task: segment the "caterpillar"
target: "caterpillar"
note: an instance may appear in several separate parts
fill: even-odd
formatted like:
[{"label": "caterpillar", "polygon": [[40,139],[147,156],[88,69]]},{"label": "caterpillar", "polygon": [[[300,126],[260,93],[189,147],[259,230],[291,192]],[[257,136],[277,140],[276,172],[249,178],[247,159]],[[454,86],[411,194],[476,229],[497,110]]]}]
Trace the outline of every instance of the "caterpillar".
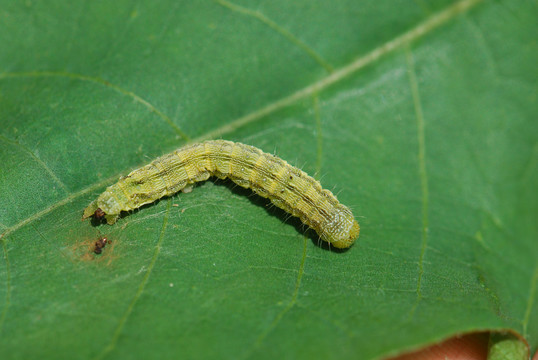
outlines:
[{"label": "caterpillar", "polygon": [[180,191],[187,192],[191,190],[194,183],[207,180],[211,175],[221,179],[228,178],[239,186],[252,189],[256,194],[269,199],[274,205],[299,218],[305,224],[316,231],[321,239],[338,248],[349,248],[359,236],[360,227],[349,208],[340,203],[330,191],[322,188],[321,184],[312,177],[278,157],[265,153],[256,147],[224,140],[213,140],[189,145],[156,159],[149,164],[133,171],[125,177],[121,177],[117,183],[108,187],[103,193],[84,210],[83,220],[91,216],[97,219],[105,219],[108,224],[114,224],[122,211],[129,211]]}]

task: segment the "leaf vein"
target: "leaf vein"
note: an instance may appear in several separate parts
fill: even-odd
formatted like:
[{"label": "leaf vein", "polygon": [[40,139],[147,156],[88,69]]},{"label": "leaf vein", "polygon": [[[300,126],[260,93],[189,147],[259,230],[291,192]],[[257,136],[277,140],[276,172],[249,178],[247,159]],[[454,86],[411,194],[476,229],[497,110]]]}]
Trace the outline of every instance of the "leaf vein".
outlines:
[{"label": "leaf vein", "polygon": [[72,193],[65,198],[47,207],[42,210],[37,212],[16,224],[7,228],[5,232],[2,235],[2,237],[6,237],[10,234],[16,231],[25,225],[33,221],[38,219],[52,211],[60,207],[69,203],[77,198],[104,186],[109,183],[110,183],[119,177],[119,175],[115,175],[110,177],[79,191]]},{"label": "leaf vein", "polygon": [[8,310],[10,308],[11,302],[12,285],[11,280],[11,269],[10,262],[8,257],[7,242],[4,237],[5,233],[0,236],[0,241],[2,244],[2,248],[4,256],[6,267],[6,288],[5,303],[1,314],[0,315],[0,334],[2,333],[3,325],[4,325]]},{"label": "leaf vein", "polygon": [[488,44],[485,36],[482,29],[472,19],[465,18],[467,24],[471,31],[470,32],[474,34],[476,41],[477,46],[481,48],[482,51],[485,56],[486,64],[485,68],[493,73],[497,78],[500,76],[494,54],[491,49],[491,45]]},{"label": "leaf vein", "polygon": [[428,208],[429,204],[428,191],[428,177],[426,167],[426,159],[425,128],[424,117],[420,98],[413,57],[409,45],[405,48],[409,79],[416,117],[418,148],[418,157],[419,167],[418,171],[421,185],[422,203],[422,218],[421,245],[419,261],[419,270],[416,288],[417,298],[410,313],[411,317],[422,299],[422,279],[424,272],[424,263],[425,255],[428,243]]},{"label": "leaf vein", "polygon": [[61,181],[47,164],[34,154],[35,153],[19,142],[8,138],[0,134],[0,139],[19,147],[24,151],[40,166],[50,175],[54,182],[56,182],[67,194],[69,191],[65,184]]},{"label": "leaf vein", "polygon": [[316,123],[317,150],[317,155],[315,172],[314,176],[318,182],[321,175],[322,160],[323,142],[322,130],[321,119],[319,104],[319,97],[317,93],[314,94],[313,103],[314,111]]},{"label": "leaf vein", "polygon": [[534,270],[533,276],[531,280],[531,284],[529,294],[529,296],[527,300],[527,304],[522,324],[523,326],[523,337],[528,339],[527,329],[530,317],[534,304],[538,286],[538,266],[536,266]]},{"label": "leaf vein", "polygon": [[306,260],[307,246],[307,242],[308,238],[305,234],[303,237],[303,252],[298,272],[294,291],[291,299],[284,309],[279,313],[264,331],[259,335],[254,344],[246,354],[243,358],[247,358],[257,349],[272,330],[274,330],[281,321],[286,314],[297,304],[297,300],[302,278],[304,274],[304,269]]},{"label": "leaf vein", "polygon": [[102,85],[131,98],[136,102],[142,105],[159,116],[161,118],[181,137],[188,142],[190,139],[169,117],[149,102],[133,92],[101,78],[80,74],[62,71],[29,71],[27,72],[8,72],[0,74],[0,80],[6,78],[31,77],[62,77],[91,82]]},{"label": "leaf vein", "polygon": [[109,343],[103,351],[95,359],[102,359],[109,353],[114,350],[125,325],[133,311],[133,310],[144,291],[161,250],[163,240],[169,217],[172,202],[168,199],[166,212],[164,216],[163,223],[155,249],[150,263],[134,297],[119,322]]},{"label": "leaf vein", "polygon": [[329,63],[320,55],[305,43],[295,36],[289,31],[282,27],[259,11],[249,9],[230,2],[225,0],[213,0],[218,4],[235,12],[250,16],[257,19],[278,33],[305,52],[329,73],[334,72],[333,66]]},{"label": "leaf vein", "polygon": [[462,13],[464,13],[476,5],[485,0],[462,0],[433,15],[426,20],[410,30],[402,34],[361,56],[349,64],[336,70],[327,76],[316,82],[286,97],[276,101],[262,108],[238,118],[221,127],[197,137],[193,142],[196,142],[209,139],[220,138],[224,135],[232,132],[242,127],[259,120],[268,115],[293,104],[298,101],[317,93],[342,80],[347,78],[361,69],[373,63],[382,57],[398,49],[402,46],[412,42],[424,36]]}]

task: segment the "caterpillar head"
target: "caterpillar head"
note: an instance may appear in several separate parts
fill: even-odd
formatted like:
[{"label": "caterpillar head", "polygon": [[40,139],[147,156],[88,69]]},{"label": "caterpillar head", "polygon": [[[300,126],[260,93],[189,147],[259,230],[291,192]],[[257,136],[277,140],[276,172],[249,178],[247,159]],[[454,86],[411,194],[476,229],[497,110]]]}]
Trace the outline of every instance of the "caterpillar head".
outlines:
[{"label": "caterpillar head", "polygon": [[114,224],[119,216],[120,211],[119,206],[113,197],[104,197],[106,191],[96,200],[91,203],[84,211],[83,215],[82,220],[92,217],[98,221],[102,221],[102,219],[105,219],[109,225]]}]

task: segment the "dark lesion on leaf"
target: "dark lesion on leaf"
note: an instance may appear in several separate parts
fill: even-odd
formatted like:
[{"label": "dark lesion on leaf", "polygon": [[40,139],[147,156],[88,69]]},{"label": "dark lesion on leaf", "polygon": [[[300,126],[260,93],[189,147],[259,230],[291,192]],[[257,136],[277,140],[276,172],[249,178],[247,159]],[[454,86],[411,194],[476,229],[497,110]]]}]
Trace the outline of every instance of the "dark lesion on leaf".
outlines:
[{"label": "dark lesion on leaf", "polygon": [[89,263],[94,263],[98,264],[111,265],[118,256],[115,250],[115,246],[119,243],[111,240],[109,236],[100,234],[96,238],[95,236],[79,238],[77,241],[69,246],[69,251],[72,255],[74,260]]},{"label": "dark lesion on leaf", "polygon": [[94,248],[93,252],[96,254],[100,254],[102,253],[105,246],[112,242],[106,237],[100,236],[98,240],[94,243]]}]

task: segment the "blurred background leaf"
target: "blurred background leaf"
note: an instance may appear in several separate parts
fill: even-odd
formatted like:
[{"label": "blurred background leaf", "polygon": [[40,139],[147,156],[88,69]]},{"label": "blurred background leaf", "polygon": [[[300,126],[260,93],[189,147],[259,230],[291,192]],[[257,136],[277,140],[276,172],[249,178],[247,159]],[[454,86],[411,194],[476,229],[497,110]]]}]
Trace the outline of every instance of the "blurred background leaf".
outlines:
[{"label": "blurred background leaf", "polygon": [[[290,1],[87,1],[83,2],[3,0],[0,7],[0,220],[2,255],[0,265],[0,357],[4,359],[143,358],[296,358],[371,359],[422,346],[456,334],[477,330],[515,330],[535,349],[538,343],[538,215],[537,30],[535,1]],[[96,226],[80,221],[83,208],[119,176],[187,143],[210,138],[223,138],[247,143],[276,154],[321,179],[322,184],[353,209],[363,229],[357,245],[342,254],[318,246],[316,237],[306,237],[300,224],[263,200],[222,181],[207,181],[188,194],[180,194],[129,214],[113,226]],[[101,233],[113,241],[99,257],[90,251]]]}]

